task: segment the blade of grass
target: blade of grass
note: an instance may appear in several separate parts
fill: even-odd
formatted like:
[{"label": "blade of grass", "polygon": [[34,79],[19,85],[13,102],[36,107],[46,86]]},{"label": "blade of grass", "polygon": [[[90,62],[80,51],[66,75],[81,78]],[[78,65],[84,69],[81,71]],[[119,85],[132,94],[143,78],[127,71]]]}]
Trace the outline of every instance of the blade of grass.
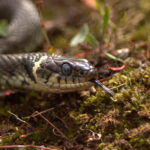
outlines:
[{"label": "blade of grass", "polygon": [[79,33],[74,36],[70,42],[71,47],[74,47],[83,42],[84,42],[88,33],[88,29],[89,31],[88,26],[87,24],[84,24]]},{"label": "blade of grass", "polygon": [[42,26],[42,31],[44,38],[50,48],[50,44],[51,46],[50,42],[49,37],[48,38],[47,31],[45,29],[44,24],[40,25]]},{"label": "blade of grass", "polygon": [[101,0],[95,0],[97,8],[99,12],[103,17],[104,15],[104,10],[102,6],[101,5]]},{"label": "blade of grass", "polygon": [[103,21],[102,34],[104,38],[105,32],[106,31],[109,24],[109,19],[110,13],[108,5],[107,7],[106,5],[104,17],[103,16]]},{"label": "blade of grass", "polygon": [[125,11],[122,17],[121,17],[118,23],[118,26],[122,25],[122,24],[124,21],[126,17],[126,13]]},{"label": "blade of grass", "polygon": [[124,12],[123,16],[122,16],[116,25],[114,26],[113,31],[114,32],[117,30],[120,25],[122,25],[126,17],[126,12]]},{"label": "blade of grass", "polygon": [[123,62],[123,60],[109,53],[105,53],[106,56],[111,59],[116,61]]},{"label": "blade of grass", "polygon": [[98,42],[95,37],[91,34],[87,34],[86,39],[86,41],[90,43],[94,48],[98,48],[99,44],[98,46]]}]

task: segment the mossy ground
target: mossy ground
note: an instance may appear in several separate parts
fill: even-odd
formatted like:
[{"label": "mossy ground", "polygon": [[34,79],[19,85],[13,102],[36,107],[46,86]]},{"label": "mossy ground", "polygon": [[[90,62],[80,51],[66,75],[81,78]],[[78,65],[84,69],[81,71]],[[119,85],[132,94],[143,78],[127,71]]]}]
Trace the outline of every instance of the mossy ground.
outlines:
[{"label": "mossy ground", "polygon": [[[150,10],[145,6],[150,5],[149,0],[135,0],[131,1],[118,1],[114,2],[110,1],[103,2],[111,7],[113,21],[120,19],[120,14],[123,14],[123,10],[127,12],[126,20],[122,25],[115,33],[115,42],[113,39],[108,43],[101,42],[101,48],[98,52],[95,49],[88,58],[92,62],[93,62],[98,69],[100,74],[100,78],[110,78],[103,83],[115,92],[115,96],[111,97],[101,89],[98,88],[96,92],[90,91],[84,91],[79,93],[57,94],[46,94],[27,91],[19,91],[9,96],[2,97],[0,103],[0,145],[37,145],[52,146],[56,149],[60,148],[73,149],[105,149],[103,150],[141,149],[146,150],[150,148],[150,67],[150,63],[149,40],[148,36],[149,30],[149,19]],[[56,33],[53,37],[52,43],[54,47],[63,48],[66,55],[69,55],[80,52],[80,49],[70,51],[66,43],[70,43],[68,39],[80,28],[76,29],[74,23],[72,26],[68,26],[61,34]],[[114,61],[110,60],[104,56],[102,50],[114,53],[114,55],[117,48],[127,47],[130,51],[129,55],[124,60],[126,68],[118,72],[108,71],[107,66],[120,66],[121,64]],[[98,33],[100,21],[97,11],[89,10],[86,12],[84,7],[84,9],[86,16],[82,16],[82,20],[88,21],[86,22],[90,24],[90,31],[100,40],[102,39]],[[25,118],[26,116],[30,116],[37,111],[41,112],[50,108],[52,109],[42,114],[59,129],[69,139],[67,140],[60,135],[39,115],[38,116]],[[21,121],[7,111],[13,112],[24,121]],[[128,43],[128,40],[134,40],[135,45],[133,46]],[[96,58],[95,53],[100,55]],[[79,26],[80,23],[76,25]]]}]

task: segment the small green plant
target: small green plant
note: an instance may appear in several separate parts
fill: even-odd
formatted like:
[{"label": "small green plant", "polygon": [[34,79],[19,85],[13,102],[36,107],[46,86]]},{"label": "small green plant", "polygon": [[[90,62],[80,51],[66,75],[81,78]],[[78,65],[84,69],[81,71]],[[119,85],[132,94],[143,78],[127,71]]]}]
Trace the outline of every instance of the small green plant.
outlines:
[{"label": "small green plant", "polygon": [[101,4],[101,0],[95,0],[97,8],[99,12],[103,17],[104,14],[104,10]]},{"label": "small green plant", "polygon": [[[99,33],[103,34],[101,36],[103,40],[104,43],[109,45],[111,38],[111,37],[116,31],[123,23],[126,17],[126,13],[124,13],[122,17],[120,19],[116,24],[112,22],[110,15],[110,7],[106,5],[105,7],[102,6],[101,1],[102,0],[95,0],[97,8],[98,11],[102,19],[102,23],[101,32]],[[94,48],[99,48],[99,42],[96,37],[89,32],[89,28],[87,24],[84,24],[78,33],[71,39],[70,44],[73,48],[80,44],[85,43],[87,43]],[[109,58],[114,60],[117,61],[124,62],[121,59],[116,57],[109,53],[104,54]],[[110,29],[111,27],[111,33],[108,35],[107,31],[109,27]]]},{"label": "small green plant", "polygon": [[124,61],[119,58],[109,53],[105,53],[106,56],[111,59],[117,61],[122,62]]},{"label": "small green plant", "polygon": [[102,35],[104,39],[105,37],[105,33],[108,27],[109,23],[109,21],[110,11],[108,6],[106,6],[105,11],[103,18],[103,22],[102,31]]},{"label": "small green plant", "polygon": [[84,24],[79,33],[76,34],[78,35],[75,35],[72,39],[70,43],[71,46],[74,47],[83,42],[84,42],[88,33],[89,29],[87,24]]},{"label": "small green plant", "polygon": [[98,46],[98,41],[96,39],[93,35],[89,33],[88,35],[87,33],[86,40],[86,41],[90,43],[92,46],[92,47],[97,48],[98,48],[99,44]]},{"label": "small green plant", "polygon": [[88,43],[91,45],[93,46],[91,47],[97,48],[98,46],[98,42],[94,36],[90,33],[89,32],[89,28],[87,24],[84,24],[82,28],[80,29],[79,33],[78,33],[74,36],[70,42],[71,47],[75,47],[79,44],[80,44],[86,41]]}]

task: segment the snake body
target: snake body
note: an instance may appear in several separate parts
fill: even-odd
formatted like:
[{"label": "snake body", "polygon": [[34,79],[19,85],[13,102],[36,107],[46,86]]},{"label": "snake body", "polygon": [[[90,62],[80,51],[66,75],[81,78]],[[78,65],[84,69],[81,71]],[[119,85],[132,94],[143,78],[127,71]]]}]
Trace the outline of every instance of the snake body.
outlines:
[{"label": "snake body", "polygon": [[40,20],[38,12],[36,8],[30,0],[0,0],[0,19],[4,19],[8,21],[8,36],[0,39],[0,53],[8,53],[25,52],[33,51],[42,41],[42,33],[40,25]]},{"label": "snake body", "polygon": [[77,91],[81,90],[86,89],[95,84],[102,87],[106,91],[113,96],[113,92],[97,80],[97,72],[95,68],[85,59],[78,59],[70,57],[51,55],[47,53],[36,53],[14,54],[7,54],[10,53],[21,52],[28,51],[28,52],[34,49],[42,42],[42,33],[40,25],[40,20],[38,12],[36,8],[30,0],[0,0],[0,19],[6,19],[8,22],[8,36],[4,38],[0,38],[0,87],[10,87],[31,89],[33,90],[40,91],[57,93]]}]

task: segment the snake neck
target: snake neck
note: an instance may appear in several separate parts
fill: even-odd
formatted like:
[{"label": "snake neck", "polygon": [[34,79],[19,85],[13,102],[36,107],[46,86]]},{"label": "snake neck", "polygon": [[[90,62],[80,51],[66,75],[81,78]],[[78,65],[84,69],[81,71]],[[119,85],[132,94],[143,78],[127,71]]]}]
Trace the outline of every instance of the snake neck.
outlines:
[{"label": "snake neck", "polygon": [[46,53],[30,53],[26,54],[6,54],[1,54],[0,57],[0,84],[2,88],[4,85],[4,89],[6,87],[10,88],[13,87],[28,88],[32,87],[34,90],[34,86],[32,85],[36,85],[38,81],[36,79],[35,71],[34,66],[38,66],[37,65],[36,63],[40,61],[40,59],[47,55]]},{"label": "snake neck", "polygon": [[0,0],[0,19],[4,19],[8,21],[8,36],[5,38],[0,38],[0,53],[11,53],[25,51],[33,51],[37,46],[41,44],[42,40],[42,33],[40,25],[40,20],[39,15],[37,10],[33,4],[30,0]]}]

